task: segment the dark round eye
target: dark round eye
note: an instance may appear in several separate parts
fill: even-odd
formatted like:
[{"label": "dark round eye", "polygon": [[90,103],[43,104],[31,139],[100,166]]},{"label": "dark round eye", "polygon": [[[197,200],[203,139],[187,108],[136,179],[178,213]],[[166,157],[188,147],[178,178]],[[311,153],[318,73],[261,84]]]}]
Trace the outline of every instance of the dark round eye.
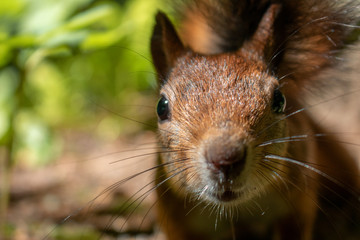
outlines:
[{"label": "dark round eye", "polygon": [[284,113],[284,112],[286,105],[286,101],[285,96],[280,92],[281,91],[277,89],[274,91],[272,107],[273,112],[278,113]]},{"label": "dark round eye", "polygon": [[160,120],[160,121],[164,121],[169,119],[170,117],[170,113],[169,102],[163,95],[158,102],[157,107],[157,114]]}]

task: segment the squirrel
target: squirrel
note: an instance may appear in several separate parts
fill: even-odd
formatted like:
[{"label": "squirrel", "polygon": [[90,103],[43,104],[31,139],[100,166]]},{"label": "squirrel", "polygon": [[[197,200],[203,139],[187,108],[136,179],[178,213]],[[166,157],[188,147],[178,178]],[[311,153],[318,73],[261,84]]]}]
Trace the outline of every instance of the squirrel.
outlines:
[{"label": "squirrel", "polygon": [[[178,31],[162,11],[157,14],[151,42],[151,54],[158,78],[160,100],[157,105],[159,145],[164,150],[159,155],[156,182],[158,219],[168,240],[266,239],[291,240],[332,239],[358,239],[359,233],[351,230],[359,226],[359,218],[353,220],[356,226],[344,227],[335,215],[345,215],[345,219],[353,218],[344,209],[348,206],[359,217],[359,171],[355,160],[338,142],[336,136],[329,134],[307,111],[301,98],[308,89],[319,89],[325,83],[318,80],[318,75],[326,69],[335,65],[337,57],[346,46],[346,41],[351,28],[360,18],[356,9],[360,3],[355,1],[307,0],[222,0],[184,1],[179,9],[180,26]],[[337,212],[332,214],[334,208]]]}]

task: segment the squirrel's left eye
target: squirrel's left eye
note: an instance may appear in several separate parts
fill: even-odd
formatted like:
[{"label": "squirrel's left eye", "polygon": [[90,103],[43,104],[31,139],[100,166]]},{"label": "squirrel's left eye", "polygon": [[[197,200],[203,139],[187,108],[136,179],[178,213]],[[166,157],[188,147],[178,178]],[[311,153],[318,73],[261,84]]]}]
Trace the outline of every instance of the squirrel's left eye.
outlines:
[{"label": "squirrel's left eye", "polygon": [[160,121],[164,121],[169,119],[170,117],[170,111],[168,98],[167,100],[163,95],[158,102],[157,107],[157,114],[160,120]]},{"label": "squirrel's left eye", "polygon": [[286,101],[285,97],[281,92],[280,90],[276,89],[274,92],[272,105],[272,109],[274,113],[284,113],[286,105]]}]

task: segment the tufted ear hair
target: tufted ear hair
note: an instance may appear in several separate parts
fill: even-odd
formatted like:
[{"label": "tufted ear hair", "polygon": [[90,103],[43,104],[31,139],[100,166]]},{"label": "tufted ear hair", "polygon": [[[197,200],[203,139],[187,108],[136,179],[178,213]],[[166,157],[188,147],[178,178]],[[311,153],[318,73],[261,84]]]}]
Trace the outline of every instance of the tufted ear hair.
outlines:
[{"label": "tufted ear hair", "polygon": [[281,8],[280,4],[271,4],[265,12],[253,36],[249,41],[244,44],[244,48],[254,53],[257,53],[258,56],[263,57],[265,61],[269,61],[272,54],[274,50],[274,42],[275,38],[274,34],[275,22],[279,13]]},{"label": "tufted ear hair", "polygon": [[177,59],[185,53],[185,48],[178,35],[174,27],[170,21],[164,13],[158,12],[156,16],[156,24],[154,28],[153,33],[151,40],[151,52],[154,66],[157,72],[159,81],[161,82],[165,80],[173,67]]}]

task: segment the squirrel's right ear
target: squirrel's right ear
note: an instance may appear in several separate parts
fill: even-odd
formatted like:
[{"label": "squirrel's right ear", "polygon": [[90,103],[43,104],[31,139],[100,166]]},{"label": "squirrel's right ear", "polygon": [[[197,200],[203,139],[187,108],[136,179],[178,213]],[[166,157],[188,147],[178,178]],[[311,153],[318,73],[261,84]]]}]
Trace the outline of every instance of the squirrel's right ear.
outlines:
[{"label": "squirrel's right ear", "polygon": [[185,53],[185,48],[176,32],[175,28],[173,26],[170,21],[164,13],[158,12],[156,16],[156,24],[154,28],[153,33],[151,40],[151,52],[154,65],[158,74],[160,81],[166,78],[178,58]]}]

